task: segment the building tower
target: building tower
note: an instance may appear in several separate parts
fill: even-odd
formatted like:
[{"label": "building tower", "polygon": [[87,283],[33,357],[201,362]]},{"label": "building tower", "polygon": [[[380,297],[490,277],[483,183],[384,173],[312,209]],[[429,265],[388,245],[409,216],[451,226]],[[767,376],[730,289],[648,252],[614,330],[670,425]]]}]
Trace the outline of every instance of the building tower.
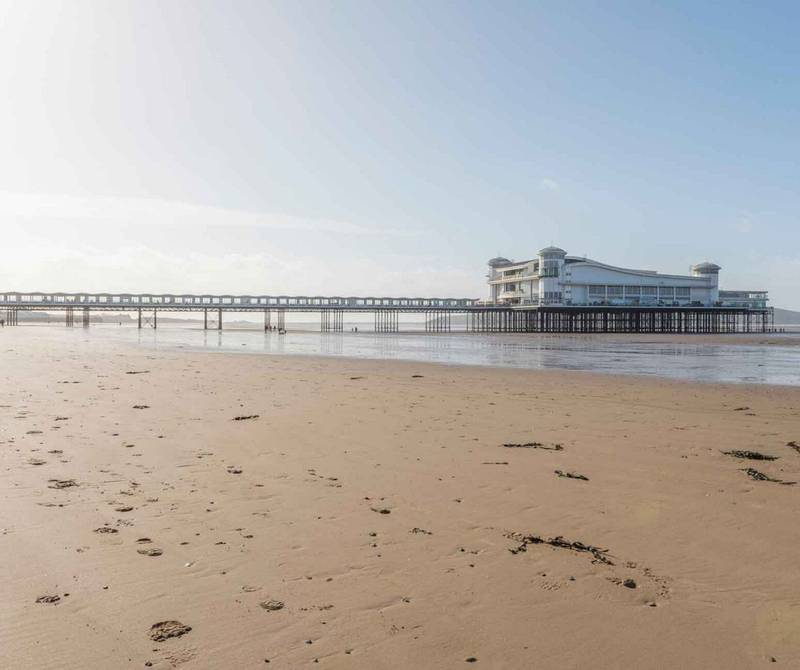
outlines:
[{"label": "building tower", "polygon": [[708,298],[708,304],[713,305],[719,301],[719,272],[722,268],[714,263],[706,262],[702,262],[691,267],[692,276],[705,278],[708,282],[709,291]]},{"label": "building tower", "polygon": [[551,246],[539,250],[539,304],[561,304],[568,298],[562,295],[561,280],[566,253],[562,248]]}]

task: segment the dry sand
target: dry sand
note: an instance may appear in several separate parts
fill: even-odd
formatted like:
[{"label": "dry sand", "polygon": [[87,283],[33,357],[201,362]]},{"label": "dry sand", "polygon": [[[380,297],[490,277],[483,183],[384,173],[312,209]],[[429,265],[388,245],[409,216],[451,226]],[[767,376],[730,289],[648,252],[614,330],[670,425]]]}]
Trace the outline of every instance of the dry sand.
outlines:
[{"label": "dry sand", "polygon": [[[800,481],[800,453],[786,444],[800,439],[800,389],[695,384],[593,375],[346,360],[196,353],[30,338],[23,327],[0,332],[0,491],[0,597],[0,668],[295,668],[317,663],[331,668],[717,668],[800,667],[799,486],[753,480],[743,469],[750,467],[779,480]],[[772,462],[739,460],[720,451],[753,450],[780,457]],[[542,543],[558,536],[597,548]],[[584,475],[589,481],[558,476],[555,471]],[[536,441],[546,448],[502,446]]]}]

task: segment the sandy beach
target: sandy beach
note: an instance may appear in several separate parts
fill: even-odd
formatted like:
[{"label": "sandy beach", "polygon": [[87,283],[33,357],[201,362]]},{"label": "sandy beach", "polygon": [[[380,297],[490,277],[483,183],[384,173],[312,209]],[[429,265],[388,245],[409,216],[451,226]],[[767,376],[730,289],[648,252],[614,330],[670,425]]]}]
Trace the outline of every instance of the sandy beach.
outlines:
[{"label": "sandy beach", "polygon": [[[0,332],[0,562],[0,668],[299,668],[313,664],[333,668],[800,668],[800,533],[800,388],[686,383],[643,378],[342,359],[151,350],[123,344],[30,337],[30,327]],[[777,460],[751,460],[760,453]]]}]

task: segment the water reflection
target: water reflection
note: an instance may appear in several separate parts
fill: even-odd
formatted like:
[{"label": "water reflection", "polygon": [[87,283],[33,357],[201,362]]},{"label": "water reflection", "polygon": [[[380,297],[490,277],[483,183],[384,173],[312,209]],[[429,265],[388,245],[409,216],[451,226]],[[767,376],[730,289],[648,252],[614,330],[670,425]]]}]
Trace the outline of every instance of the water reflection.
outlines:
[{"label": "water reflection", "polygon": [[149,347],[199,349],[251,353],[310,355],[421,361],[455,364],[538,369],[561,369],[655,376],[676,379],[708,381],[800,385],[800,346],[673,343],[620,338],[610,339],[600,337],[526,334],[405,334],[290,332],[286,334],[249,330],[204,331],[200,329],[180,328],[149,329],[93,327],[72,332],[76,337],[123,340]]}]

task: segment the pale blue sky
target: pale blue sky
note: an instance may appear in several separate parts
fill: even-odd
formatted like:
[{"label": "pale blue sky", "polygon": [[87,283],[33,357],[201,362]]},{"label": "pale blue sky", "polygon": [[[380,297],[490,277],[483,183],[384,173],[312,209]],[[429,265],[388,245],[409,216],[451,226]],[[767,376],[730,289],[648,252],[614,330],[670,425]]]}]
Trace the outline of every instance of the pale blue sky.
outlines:
[{"label": "pale blue sky", "polygon": [[306,2],[22,1],[0,3],[0,243],[0,289],[155,290],[482,296],[486,259],[497,254],[525,259],[550,242],[609,263],[677,272],[705,258],[723,265],[722,287],[770,289],[776,306],[800,308],[800,39],[800,4],[785,2]]}]

